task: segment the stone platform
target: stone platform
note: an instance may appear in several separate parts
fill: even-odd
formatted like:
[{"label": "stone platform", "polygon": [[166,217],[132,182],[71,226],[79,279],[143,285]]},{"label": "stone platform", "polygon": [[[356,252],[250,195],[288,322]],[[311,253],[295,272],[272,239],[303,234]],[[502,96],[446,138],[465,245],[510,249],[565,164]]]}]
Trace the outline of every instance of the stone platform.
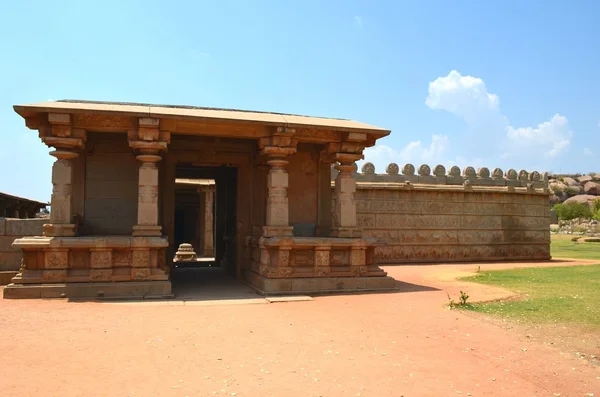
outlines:
[{"label": "stone platform", "polygon": [[116,282],[94,283],[69,283],[37,284],[27,285],[11,283],[4,288],[4,299],[11,299],[70,298],[120,298],[137,299],[160,298],[172,298],[171,281],[139,281],[137,282]]},{"label": "stone platform", "polygon": [[246,270],[244,273],[244,281],[251,287],[260,294],[266,296],[273,295],[308,294],[322,294],[338,292],[361,292],[384,291],[393,291],[396,287],[396,280],[391,277],[319,277],[297,278],[286,278],[270,279],[257,274],[254,272]]}]

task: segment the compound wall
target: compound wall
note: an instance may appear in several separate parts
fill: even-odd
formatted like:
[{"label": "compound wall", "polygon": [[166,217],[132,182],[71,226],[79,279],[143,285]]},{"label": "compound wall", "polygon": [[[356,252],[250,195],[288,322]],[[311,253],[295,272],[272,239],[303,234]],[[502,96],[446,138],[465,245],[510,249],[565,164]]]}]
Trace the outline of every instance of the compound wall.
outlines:
[{"label": "compound wall", "polygon": [[388,166],[388,175],[376,175],[368,162],[363,168],[363,173],[356,174],[357,184],[356,198],[358,227],[363,228],[363,236],[379,239],[384,245],[376,250],[376,263],[426,263],[460,261],[509,260],[533,260],[550,258],[550,208],[546,174],[509,171],[505,175],[498,169],[494,171],[495,177],[490,177],[488,169],[466,169],[462,176],[453,168],[449,174],[429,175],[427,166],[421,166],[419,175],[410,174],[411,166],[405,166],[406,174],[400,175],[393,172],[399,168],[394,165]]},{"label": "compound wall", "polygon": [[34,218],[29,219],[3,218],[0,217],[0,271],[16,271],[19,269],[22,256],[22,250],[10,247],[14,240],[25,236],[41,236],[43,232],[43,224],[48,223],[48,219]]}]

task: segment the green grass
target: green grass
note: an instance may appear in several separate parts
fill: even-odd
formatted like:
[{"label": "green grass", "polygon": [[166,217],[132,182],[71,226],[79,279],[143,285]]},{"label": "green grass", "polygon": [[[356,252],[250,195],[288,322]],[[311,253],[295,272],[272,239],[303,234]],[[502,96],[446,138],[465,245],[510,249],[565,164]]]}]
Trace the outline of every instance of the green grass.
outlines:
[{"label": "green grass", "polygon": [[[498,271],[482,272],[472,277],[463,278],[463,280],[499,286],[518,293],[521,299],[502,302],[468,304],[462,307],[468,310],[499,316],[525,323],[555,323],[570,324],[589,328],[600,329],[600,265],[583,266],[534,268],[526,268]],[[571,242],[571,236],[553,236],[551,248],[553,258],[600,259],[600,243]]]},{"label": "green grass", "polygon": [[594,242],[575,242],[571,241],[572,236],[568,235],[552,235],[551,246],[551,254],[553,258],[566,258],[581,259],[600,260],[600,243]]},{"label": "green grass", "polygon": [[483,272],[463,280],[499,286],[517,292],[522,296],[520,300],[465,305],[465,309],[488,314],[499,315],[512,319],[524,322],[549,323],[565,323],[600,328],[600,265],[583,266],[538,268],[527,268],[499,271]]}]

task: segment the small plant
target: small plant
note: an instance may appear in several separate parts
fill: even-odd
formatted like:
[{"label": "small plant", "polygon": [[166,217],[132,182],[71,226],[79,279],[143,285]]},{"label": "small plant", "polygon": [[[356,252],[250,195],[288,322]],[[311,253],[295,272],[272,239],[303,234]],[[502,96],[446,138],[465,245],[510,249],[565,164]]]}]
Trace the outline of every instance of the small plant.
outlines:
[{"label": "small plant", "polygon": [[576,237],[572,237],[571,240],[573,242],[578,242],[578,240],[582,237],[580,236],[574,236]]},{"label": "small plant", "polygon": [[458,303],[453,300],[447,292],[447,294],[449,303],[448,305],[450,309],[451,309],[459,307],[463,307],[467,305],[468,303],[469,296],[465,292],[461,290],[460,292],[459,301]]}]

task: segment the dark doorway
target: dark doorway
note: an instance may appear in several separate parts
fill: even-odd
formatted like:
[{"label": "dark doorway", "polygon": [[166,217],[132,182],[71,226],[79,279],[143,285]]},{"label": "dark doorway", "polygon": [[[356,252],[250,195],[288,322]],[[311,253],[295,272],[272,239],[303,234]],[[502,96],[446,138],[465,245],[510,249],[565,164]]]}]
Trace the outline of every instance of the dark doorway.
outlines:
[{"label": "dark doorway", "polygon": [[[211,167],[207,166],[195,166],[191,164],[179,164],[176,169],[176,181],[184,181],[193,187],[194,181],[214,180],[213,221],[214,245],[214,262],[210,264],[214,268],[221,268],[225,274],[232,277],[236,277],[236,261],[237,257],[236,248],[237,180],[237,168],[228,166]],[[203,237],[202,222],[196,221],[203,218],[201,212],[205,210],[199,199],[197,206],[190,205],[190,200],[184,199],[185,189],[176,190],[174,250],[175,252],[181,243],[189,243],[201,253]],[[186,262],[184,266],[178,263],[178,267],[196,267],[206,266],[206,263],[191,263]],[[178,277],[173,273],[174,283]],[[173,265],[173,271],[176,272],[177,268]]]}]

